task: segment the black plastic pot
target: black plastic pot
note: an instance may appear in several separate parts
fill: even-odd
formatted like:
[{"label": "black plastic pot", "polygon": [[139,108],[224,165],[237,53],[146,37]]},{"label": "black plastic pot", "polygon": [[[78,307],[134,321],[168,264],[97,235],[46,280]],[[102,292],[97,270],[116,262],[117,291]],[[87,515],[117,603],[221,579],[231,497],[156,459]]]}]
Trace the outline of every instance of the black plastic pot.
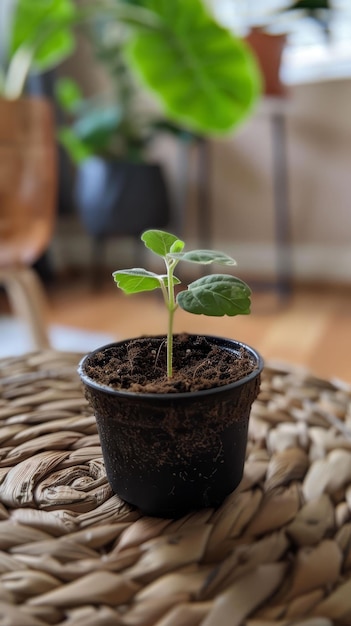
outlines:
[{"label": "black plastic pot", "polygon": [[87,233],[93,237],[100,237],[114,235],[138,235],[148,227],[159,228],[164,227],[168,224],[170,215],[170,204],[168,191],[162,169],[159,164],[121,162],[111,161],[98,157],[92,157],[82,162],[78,169],[75,187],[75,198],[82,223]]},{"label": "black plastic pot", "polygon": [[86,375],[86,366],[94,363],[95,356],[108,351],[112,344],[94,351],[83,358],[78,371],[84,385],[86,396],[94,410],[108,479],[113,491],[127,502],[138,507],[145,514],[163,517],[177,517],[191,510],[220,505],[226,496],[234,490],[242,479],[247,443],[248,422],[251,406],[258,393],[263,362],[259,354],[250,347],[237,341],[206,336],[213,344],[233,353],[233,358],[237,358],[241,350],[247,351],[254,362],[254,371],[241,380],[215,388],[194,392],[156,394],[121,391],[97,383]]}]

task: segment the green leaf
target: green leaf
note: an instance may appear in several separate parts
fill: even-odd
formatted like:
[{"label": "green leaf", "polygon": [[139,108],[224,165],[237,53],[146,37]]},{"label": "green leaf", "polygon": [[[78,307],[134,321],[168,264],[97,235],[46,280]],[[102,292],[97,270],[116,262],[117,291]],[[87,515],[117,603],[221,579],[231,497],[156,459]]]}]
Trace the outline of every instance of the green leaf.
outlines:
[{"label": "green leaf", "polygon": [[175,246],[186,245],[174,235],[164,231],[158,230],[147,230],[142,234],[141,239],[144,243],[146,247],[156,254],[164,258],[170,253],[171,249]]},{"label": "green leaf", "polygon": [[81,90],[77,82],[72,79],[68,78],[62,78],[57,80],[55,84],[55,94],[58,101],[62,108],[66,111],[70,112],[74,112],[78,104],[82,101],[83,97]]},{"label": "green leaf", "polygon": [[111,138],[111,134],[117,131],[120,125],[122,118],[121,110],[117,106],[111,105],[101,105],[94,108],[88,108],[73,125],[73,130],[81,140],[88,142],[96,151],[106,146]]},{"label": "green leaf", "polygon": [[[112,274],[117,285],[120,288],[127,294],[132,294],[144,291],[150,291],[161,287],[162,282],[167,288],[168,284],[168,279],[167,275],[159,275],[141,268],[131,268],[133,269],[120,270],[116,271]],[[177,277],[173,277],[173,284],[180,284],[181,282]]]},{"label": "green leaf", "polygon": [[176,254],[180,253],[183,249],[185,245],[185,243],[184,242],[180,240],[176,240],[172,245],[170,249],[170,255],[168,256],[172,256],[174,253]]},{"label": "green leaf", "polygon": [[163,108],[166,116],[197,133],[218,134],[230,131],[250,113],[261,90],[261,75],[252,52],[246,44],[215,22],[207,12],[201,0],[147,0],[143,5],[158,14],[162,25],[156,30],[140,30],[131,38],[126,51],[131,66],[146,86],[151,89]]},{"label": "green leaf", "polygon": [[74,50],[75,41],[71,27],[76,15],[76,9],[72,0],[17,0],[14,15],[12,38],[10,48],[10,56],[23,45],[34,50],[34,64],[37,69],[45,70],[56,65]]},{"label": "green leaf", "polygon": [[117,271],[113,273],[113,278],[119,288],[127,294],[132,294],[145,291],[151,291],[161,287],[161,283],[162,277],[152,272],[150,272],[141,268],[137,268],[133,269],[129,269]]},{"label": "green leaf", "polygon": [[81,163],[83,161],[89,157],[92,156],[93,152],[84,142],[80,140],[70,128],[66,127],[58,130],[58,137],[61,143],[64,147],[68,153],[73,162],[77,164]]},{"label": "green leaf", "polygon": [[236,265],[236,261],[232,258],[224,253],[218,251],[206,250],[194,250],[194,251],[174,253],[172,250],[169,256],[178,260],[201,264],[209,264],[215,262],[224,265]]},{"label": "green leaf", "polygon": [[180,292],[177,297],[177,302],[182,309],[191,313],[212,316],[221,316],[226,315],[231,316],[250,313],[250,297],[251,291],[247,284],[232,275],[214,274],[199,279],[193,282],[189,285],[187,290]]}]

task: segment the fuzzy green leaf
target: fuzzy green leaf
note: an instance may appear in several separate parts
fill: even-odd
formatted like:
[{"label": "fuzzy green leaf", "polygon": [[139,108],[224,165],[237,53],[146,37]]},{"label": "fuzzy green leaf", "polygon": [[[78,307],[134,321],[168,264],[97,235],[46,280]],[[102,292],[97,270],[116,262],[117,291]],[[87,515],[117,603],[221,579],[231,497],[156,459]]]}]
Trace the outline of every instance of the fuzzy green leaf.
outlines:
[{"label": "fuzzy green leaf", "polygon": [[[167,275],[159,275],[141,268],[133,268],[131,269],[121,270],[113,272],[113,278],[119,288],[127,294],[132,294],[145,291],[150,291],[161,287],[162,282],[167,288],[168,284],[168,279]],[[182,283],[177,277],[173,277],[173,283],[176,285]]]},{"label": "fuzzy green leaf", "polygon": [[137,268],[133,269],[127,269],[113,272],[113,278],[119,288],[127,294],[132,294],[145,291],[150,291],[161,287],[160,278],[162,281],[162,277],[152,272],[150,272],[141,268]]},{"label": "fuzzy green leaf", "polygon": [[251,291],[247,284],[237,278],[230,275],[216,274],[203,277],[193,282],[189,285],[187,290],[180,292],[177,297],[177,302],[181,308],[188,312],[196,314],[202,314],[208,316],[224,316],[222,315],[234,316],[240,314],[249,314],[251,302],[250,297]]},{"label": "fuzzy green leaf", "polygon": [[142,234],[141,238],[144,243],[146,247],[156,254],[164,258],[170,253],[171,249],[174,249],[174,246],[180,246],[184,247],[184,243],[175,236],[167,232],[159,230],[147,230]]},{"label": "fuzzy green leaf", "polygon": [[193,250],[195,251],[181,252],[175,253],[171,252],[169,256],[180,261],[186,261],[194,263],[203,264],[209,264],[215,262],[224,265],[236,265],[236,261],[232,258],[224,253],[218,251],[206,250]]},{"label": "fuzzy green leaf", "polygon": [[185,245],[186,244],[182,241],[177,239],[172,245],[170,251],[170,255],[176,254],[181,252],[183,249]]}]

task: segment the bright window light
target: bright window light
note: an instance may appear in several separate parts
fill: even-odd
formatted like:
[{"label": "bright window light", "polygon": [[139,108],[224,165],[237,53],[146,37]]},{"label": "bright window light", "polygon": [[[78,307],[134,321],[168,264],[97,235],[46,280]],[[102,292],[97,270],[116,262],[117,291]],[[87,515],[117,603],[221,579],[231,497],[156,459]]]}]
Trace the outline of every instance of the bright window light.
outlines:
[{"label": "bright window light", "polygon": [[261,26],[271,33],[287,32],[287,45],[283,57],[282,78],[285,83],[290,84],[351,77],[351,0],[334,0],[330,2],[332,9],[328,15],[328,32],[314,19],[299,11],[295,11],[287,17],[283,12],[278,13],[292,3],[288,0],[205,0],[218,20],[233,32],[241,36],[245,36],[252,26]]}]

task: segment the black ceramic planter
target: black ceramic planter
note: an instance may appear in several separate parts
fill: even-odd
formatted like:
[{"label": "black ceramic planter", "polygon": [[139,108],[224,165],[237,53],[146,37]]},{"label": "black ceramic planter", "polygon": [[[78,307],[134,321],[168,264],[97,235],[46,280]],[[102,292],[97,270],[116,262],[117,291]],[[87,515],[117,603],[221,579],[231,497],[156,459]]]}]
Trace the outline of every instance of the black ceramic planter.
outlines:
[{"label": "black ceramic planter", "polygon": [[87,365],[93,363],[95,355],[109,349],[111,344],[86,355],[79,364],[79,373],[85,388],[86,396],[94,410],[108,479],[113,491],[127,502],[138,507],[145,514],[163,517],[177,517],[191,510],[220,505],[226,496],[234,490],[242,479],[247,443],[248,422],[251,406],[258,394],[263,363],[259,354],[250,347],[236,341],[212,337],[205,337],[217,346],[233,353],[235,359],[242,349],[248,352],[254,363],[254,371],[241,380],[215,388],[194,392],[156,394],[119,391],[95,382],[85,374]]},{"label": "black ceramic planter", "polygon": [[110,161],[99,157],[92,157],[86,160],[78,167],[75,189],[75,197],[81,220],[88,234],[94,237],[102,237],[116,235],[138,235],[152,224],[156,229],[166,226],[170,217],[170,203],[168,191],[162,168],[157,164]]}]

